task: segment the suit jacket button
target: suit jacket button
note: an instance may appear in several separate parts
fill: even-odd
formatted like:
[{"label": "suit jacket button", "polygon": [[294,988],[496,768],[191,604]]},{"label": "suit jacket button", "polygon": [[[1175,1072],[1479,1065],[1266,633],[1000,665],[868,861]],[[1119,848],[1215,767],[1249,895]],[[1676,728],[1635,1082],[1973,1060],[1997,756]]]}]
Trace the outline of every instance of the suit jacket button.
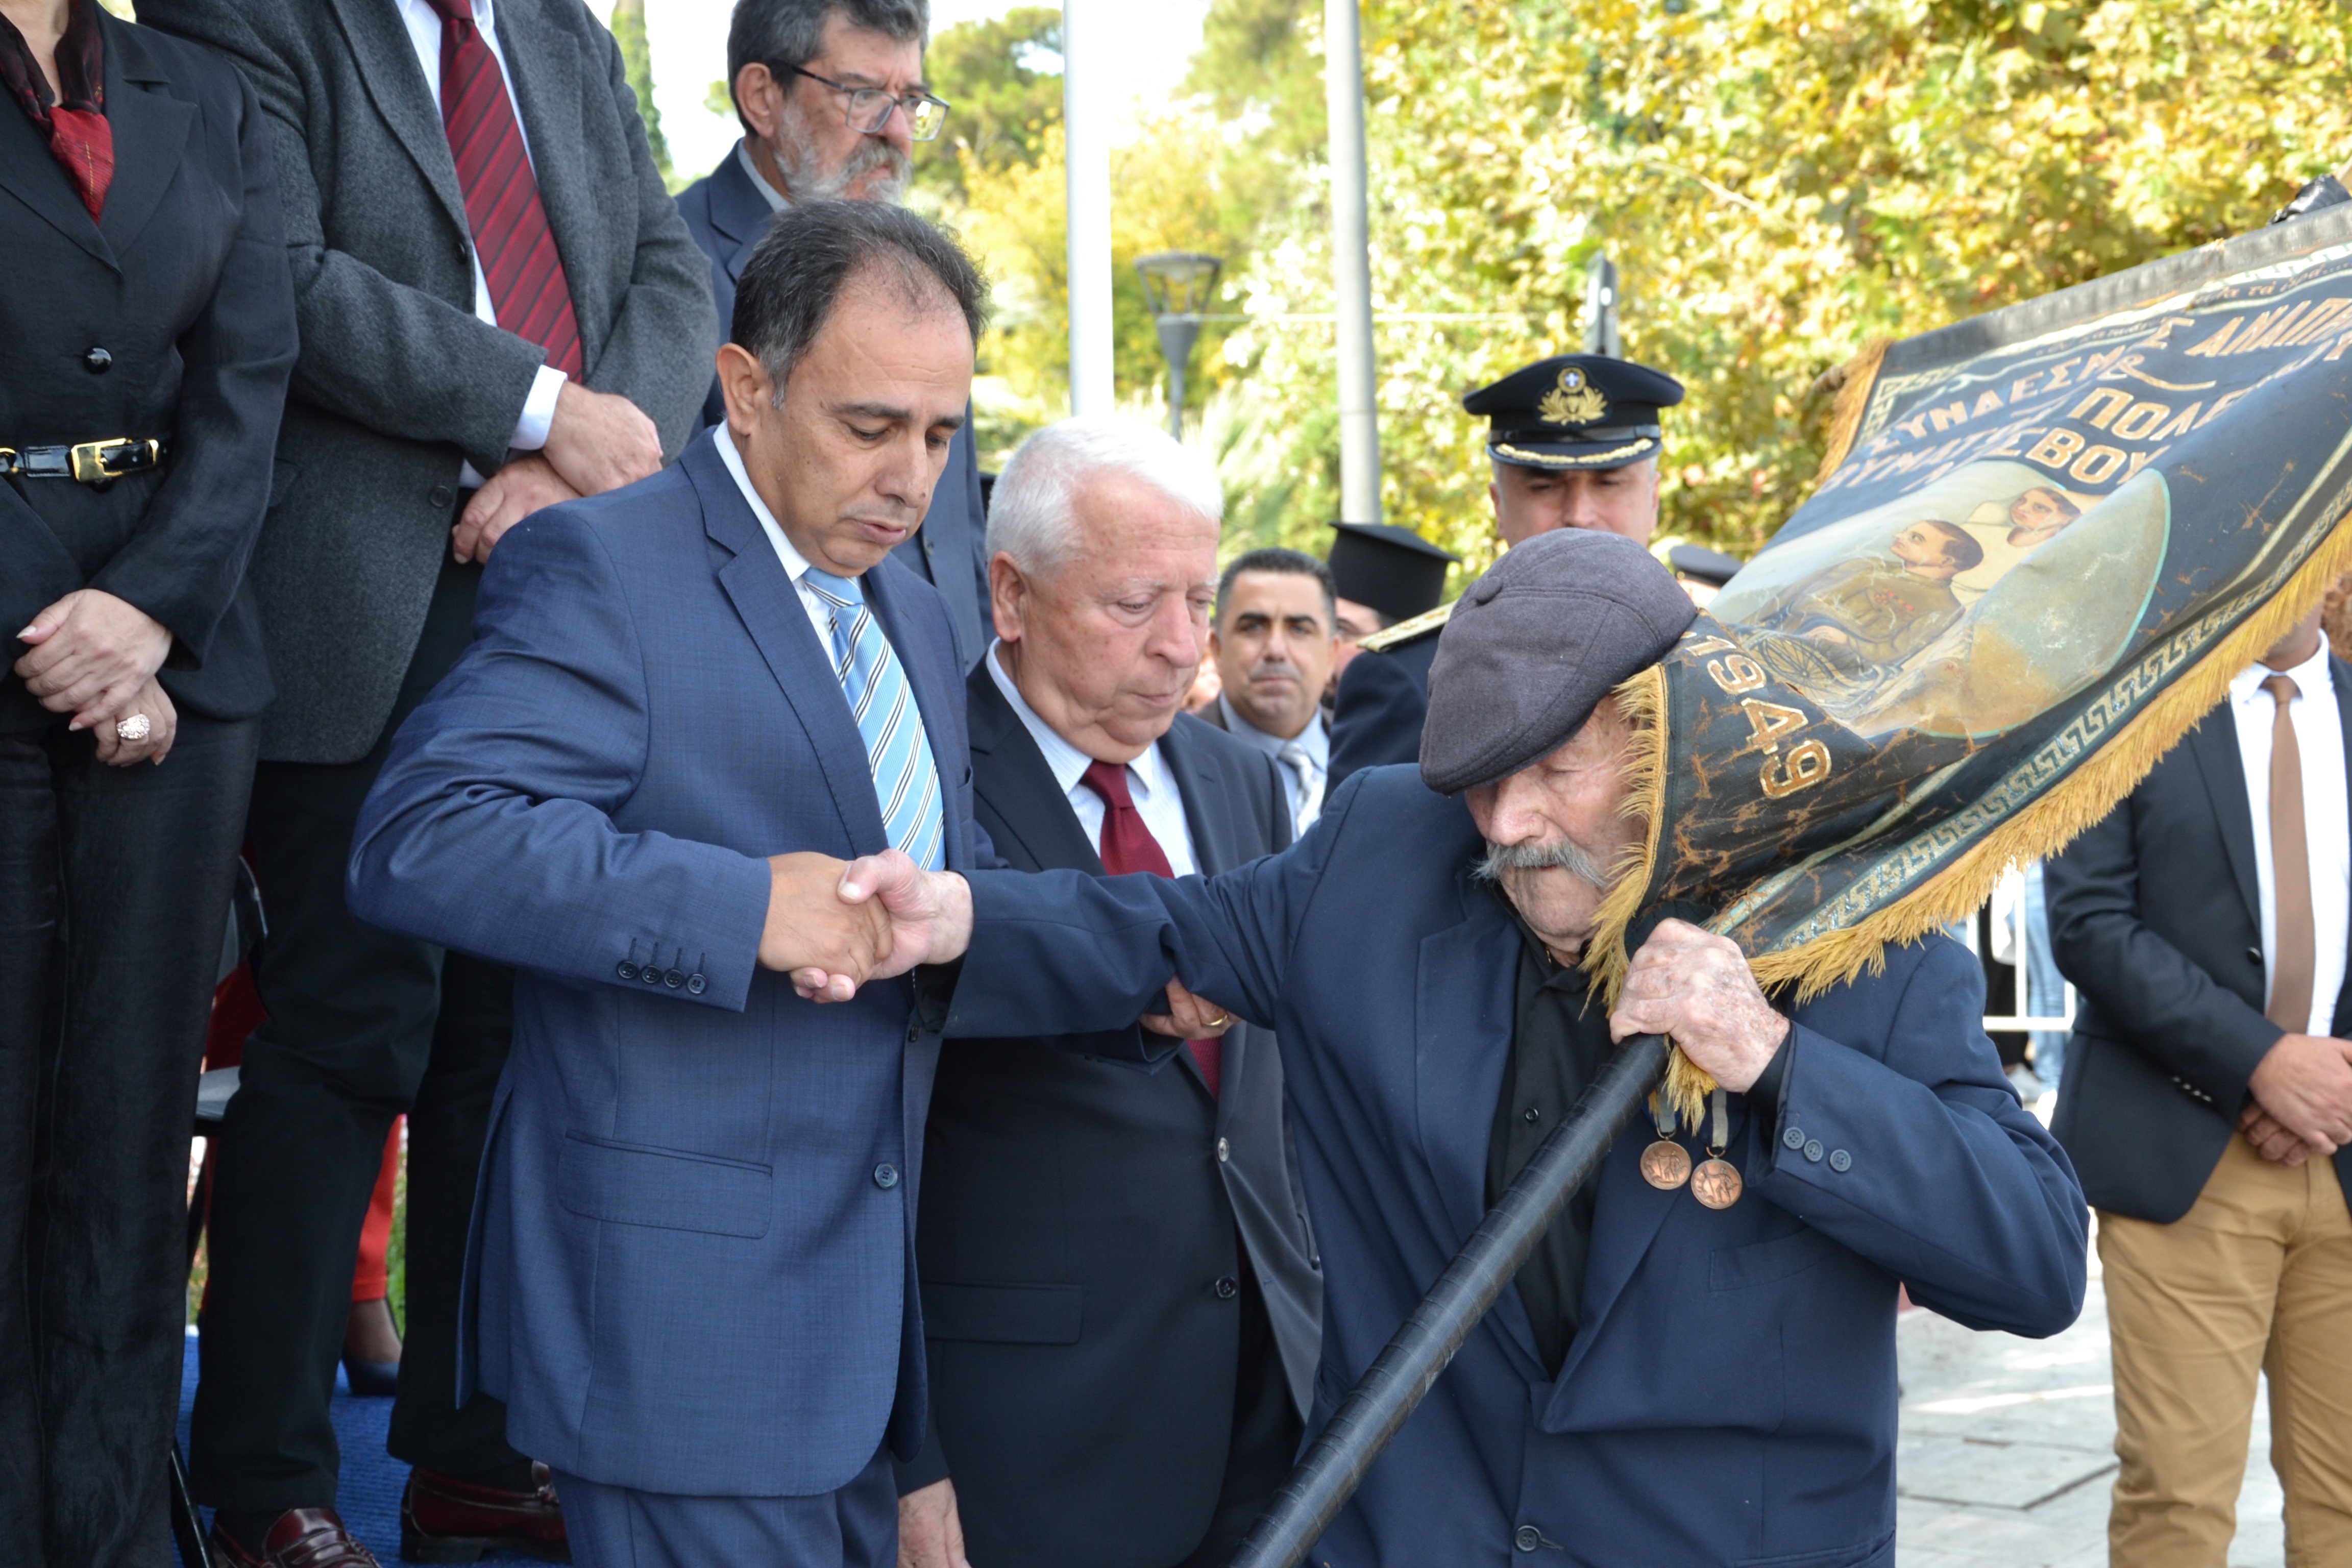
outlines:
[{"label": "suit jacket button", "polygon": [[1832,1171],[1842,1173],[1849,1170],[1852,1164],[1852,1157],[1849,1152],[1840,1149],[1832,1152],[1828,1157],[1828,1163]]},{"label": "suit jacket button", "polygon": [[688,975],[686,982],[686,987],[690,994],[698,995],[704,993],[707,988],[707,980],[705,975],[698,972]]},{"label": "suit jacket button", "polygon": [[657,967],[649,963],[640,971],[640,979],[648,985],[659,985],[662,982],[662,971]]},{"label": "suit jacket button", "polygon": [[82,362],[89,374],[104,374],[110,367],[114,358],[109,351],[100,346],[91,346],[82,357]]},{"label": "suit jacket button", "polygon": [[1534,1552],[1541,1543],[1542,1536],[1538,1528],[1531,1525],[1522,1525],[1514,1532],[1513,1542],[1515,1549],[1521,1552]]},{"label": "suit jacket button", "polygon": [[1791,1151],[1801,1150],[1806,1142],[1806,1136],[1801,1129],[1792,1126],[1785,1130],[1782,1138],[1783,1145]]},{"label": "suit jacket button", "polygon": [[638,967],[632,963],[625,960],[616,965],[616,974],[622,981],[635,981],[638,974]]},{"label": "suit jacket button", "polygon": [[1213,1289],[1219,1300],[1232,1300],[1238,1293],[1238,1283],[1233,1277],[1223,1277],[1214,1281]]},{"label": "suit jacket button", "polygon": [[671,968],[664,972],[661,982],[669,989],[677,989],[683,986],[686,981],[685,973],[680,969]]},{"label": "suit jacket button", "polygon": [[1824,1145],[1816,1138],[1806,1142],[1803,1151],[1804,1157],[1810,1162],[1818,1163],[1822,1160],[1824,1152]]},{"label": "suit jacket button", "polygon": [[899,1173],[895,1165],[886,1163],[876,1166],[873,1176],[874,1181],[877,1187],[886,1190],[893,1189],[899,1182]]},{"label": "suit jacket button", "polygon": [[1220,1163],[1230,1163],[1230,1147],[1229,1141],[1225,1138],[1220,1136],[1216,1147],[1217,1158]]},{"label": "suit jacket button", "polygon": [[2246,951],[2246,956],[2249,962],[2258,965],[2262,963],[2263,960],[2261,950],[2257,947],[2249,947]]},{"label": "suit jacket button", "polygon": [[446,510],[454,504],[455,491],[451,487],[445,485],[436,485],[428,491],[428,503],[437,510]]}]

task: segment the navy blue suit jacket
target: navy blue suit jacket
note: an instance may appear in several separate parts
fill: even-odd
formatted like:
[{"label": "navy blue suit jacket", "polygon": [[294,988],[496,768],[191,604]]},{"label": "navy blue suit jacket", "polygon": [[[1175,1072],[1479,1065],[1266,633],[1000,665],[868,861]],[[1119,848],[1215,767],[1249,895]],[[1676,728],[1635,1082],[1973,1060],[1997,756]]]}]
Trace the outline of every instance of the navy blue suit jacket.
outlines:
[{"label": "navy blue suit jacket", "polygon": [[[973,668],[994,637],[988,590],[984,507],[968,407],[966,426],[957,431],[921,528],[894,552],[898,559],[939,590],[957,637],[963,669]],[[679,195],[677,205],[695,242],[710,259],[712,289],[720,342],[730,337],[738,279],[774,212],[731,150],[714,171]],[[724,406],[715,375],[697,430],[725,423]]]},{"label": "navy blue suit jacket", "polygon": [[[506,1399],[509,1437],[532,1457],[593,1480],[663,1493],[793,1496],[835,1490],[869,1464],[886,1438],[903,1458],[917,1450],[926,1378],[912,1250],[922,1136],[939,1048],[905,980],[866,986],[852,1004],[818,1008],[755,962],[771,889],[765,856],[801,849],[852,857],[887,845],[862,742],[820,641],[775,553],[706,436],[671,468],[625,489],[538,512],[504,536],[484,575],[472,647],[400,732],[358,826],[348,896],[366,921],[517,966],[515,1042],[495,1101],[478,1194],[463,1310],[460,1384]],[[965,868],[990,853],[974,830],[961,667],[935,591],[889,559],[865,576],[866,595],[904,666],[942,779],[948,865]]]},{"label": "navy blue suit jacket", "polygon": [[[1517,1290],[1507,1290],[1382,1458],[1311,1560],[1349,1568],[1530,1561],[1607,1567],[1768,1563],[1832,1568],[1894,1562],[1896,1289],[1969,1325],[2046,1336],[2074,1321],[2085,1289],[2086,1211],[2066,1157],[2011,1092],[1980,1027],[1981,972],[1965,951],[1940,938],[1887,953],[1886,968],[1798,1008],[1778,1121],[1766,1126],[1734,1095],[1729,1147],[1748,1195],[1721,1213],[1642,1181],[1637,1156],[1654,1131],[1637,1125],[1612,1149],[1600,1182],[1580,1331],[1558,1379],[1548,1378]],[[950,1035],[1105,1027],[1131,1014],[1174,973],[1197,993],[1278,1031],[1307,1199],[1317,1224],[1327,1282],[1315,1428],[1323,1424],[1484,1215],[1487,1142],[1512,1039],[1519,934],[1502,902],[1468,875],[1483,846],[1465,807],[1393,766],[1359,773],[1292,849],[1209,880],[982,873],[972,879],[976,930],[949,1013]]]},{"label": "navy blue suit jacket", "polygon": [[1361,651],[1349,662],[1339,683],[1332,719],[1328,788],[1335,790],[1356,772],[1373,766],[1417,763],[1428,703],[1426,685],[1440,636],[1433,632],[1394,647]]}]

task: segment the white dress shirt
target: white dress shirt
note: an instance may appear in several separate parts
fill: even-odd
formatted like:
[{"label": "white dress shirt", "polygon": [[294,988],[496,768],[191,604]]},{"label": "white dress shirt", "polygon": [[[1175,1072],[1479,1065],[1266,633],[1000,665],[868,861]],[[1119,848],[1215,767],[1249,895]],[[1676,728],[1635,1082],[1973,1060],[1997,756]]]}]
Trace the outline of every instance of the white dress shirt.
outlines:
[{"label": "white dress shirt", "polygon": [[[1087,837],[1099,852],[1107,808],[1102,797],[1081,780],[1093,760],[1073,746],[1033,710],[1000,662],[1001,642],[992,645],[985,662],[991,677],[1039,747]],[[1156,741],[1126,766],[1130,796],[1142,822],[1159,844],[1175,876],[1192,874],[1199,868],[1181,795]]]},{"label": "white dress shirt", "polygon": [[735,156],[755,188],[767,203],[772,212],[782,211],[790,205],[785,195],[771,184],[750,153],[747,138],[741,138],[736,144]]},{"label": "white dress shirt", "polygon": [[[1328,785],[1329,767],[1329,737],[1326,721],[1319,708],[1306,729],[1289,742],[1257,728],[1241,716],[1222,691],[1217,699],[1228,731],[1276,759],[1294,818],[1294,836],[1303,836],[1319,816]],[[1306,770],[1281,752],[1294,744],[1305,753]]]},{"label": "white dress shirt", "polygon": [[[443,20],[428,0],[396,0],[437,113],[440,108]],[[565,373],[550,365],[541,364],[508,446],[514,450],[538,451],[545,445]],[[513,83],[494,24],[492,0],[472,0],[476,25],[499,66],[528,161],[530,155],[528,132],[523,123]],[[474,312],[481,321],[497,325],[495,307],[477,252],[472,262],[475,289]],[[468,462],[462,463],[459,486],[478,489],[484,479]]]},{"label": "white dress shirt", "polygon": [[2266,998],[2275,979],[2276,913],[2270,816],[2270,770],[2276,701],[2260,684],[2273,672],[2293,679],[2299,693],[2288,705],[2301,764],[2315,950],[2311,1016],[2305,1034],[2330,1035],[2352,934],[2352,801],[2347,801],[2347,757],[2327,646],[2324,639],[2315,655],[2293,669],[2274,672],[2259,663],[2240,673],[2230,684],[2230,700],[2243,764],[2254,842]]},{"label": "white dress shirt", "polygon": [[723,424],[718,427],[714,447],[761,528],[789,577],[829,662],[833,657],[832,607],[809,584],[805,579],[812,564],[797,551],[750,479],[730,429]]}]

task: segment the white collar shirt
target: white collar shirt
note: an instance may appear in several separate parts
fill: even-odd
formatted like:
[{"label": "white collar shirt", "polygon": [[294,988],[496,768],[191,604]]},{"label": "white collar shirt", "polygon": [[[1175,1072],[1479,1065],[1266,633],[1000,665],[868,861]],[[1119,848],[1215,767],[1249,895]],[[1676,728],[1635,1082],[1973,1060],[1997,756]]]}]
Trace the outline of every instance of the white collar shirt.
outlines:
[{"label": "white collar shirt", "polygon": [[735,156],[742,169],[750,178],[755,189],[766,202],[772,212],[781,212],[790,205],[788,198],[770,183],[759,167],[750,150],[748,138],[741,138],[736,144]]},{"label": "white collar shirt", "polygon": [[818,643],[829,665],[833,658],[832,610],[805,581],[811,563],[798,552],[752,484],[730,428],[723,424],[717,428],[714,444],[720,459],[739,489],[784,569],[816,634]]},{"label": "white collar shirt", "polygon": [[[1037,745],[1089,841],[1099,850],[1107,808],[1102,798],[1082,780],[1092,760],[1055,731],[1030,705],[1003,667],[1000,642],[992,646],[985,662],[991,677]],[[1160,847],[1176,877],[1193,874],[1199,868],[1181,794],[1157,741],[1127,764],[1128,785],[1138,814]]]},{"label": "white collar shirt", "polygon": [[2325,641],[2315,655],[2292,669],[2275,672],[2257,663],[2232,679],[2229,698],[2243,768],[2254,843],[2266,999],[2276,974],[2276,900],[2270,818],[2270,772],[2276,702],[2260,683],[2273,672],[2289,676],[2298,689],[2288,707],[2301,763],[2315,950],[2311,1014],[2305,1033],[2326,1037],[2331,1031],[2352,937],[2352,801],[2347,798],[2347,754],[2328,650]]},{"label": "white collar shirt", "polygon": [[[442,68],[443,18],[429,0],[396,0],[436,110],[439,112]],[[561,369],[541,364],[508,446],[514,450],[537,451],[544,447],[562,385],[568,378]],[[476,25],[499,68],[515,117],[527,161],[530,160],[530,137],[495,24],[492,0],[471,0]],[[467,237],[474,280],[474,314],[483,321],[497,325],[495,306],[469,234]],[[460,488],[479,488],[484,479],[468,461],[461,463]]]},{"label": "white collar shirt", "polygon": [[[1294,835],[1303,836],[1319,816],[1328,785],[1329,764],[1329,736],[1327,722],[1319,706],[1309,724],[1289,742],[1259,729],[1242,717],[1222,691],[1217,699],[1227,731],[1276,759],[1294,819]],[[1294,744],[1303,755],[1303,763],[1282,754]]]}]

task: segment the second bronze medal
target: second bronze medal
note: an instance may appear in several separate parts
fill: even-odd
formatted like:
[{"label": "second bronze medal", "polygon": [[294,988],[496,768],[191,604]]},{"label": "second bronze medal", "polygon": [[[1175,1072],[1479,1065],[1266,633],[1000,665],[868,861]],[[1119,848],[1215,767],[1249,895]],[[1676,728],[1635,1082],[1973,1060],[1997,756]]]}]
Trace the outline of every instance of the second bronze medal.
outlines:
[{"label": "second bronze medal", "polygon": [[1664,1104],[1663,1095],[1653,1095],[1652,1103],[1659,1138],[1643,1151],[1639,1164],[1643,1177],[1654,1188],[1669,1191],[1681,1187],[1692,1175],[1692,1163],[1688,1152],[1675,1140],[1675,1120],[1674,1111]]},{"label": "second bronze medal", "polygon": [[1744,1181],[1738,1168],[1722,1157],[1727,1146],[1727,1093],[1718,1086],[1713,1096],[1713,1137],[1707,1150],[1709,1158],[1699,1163],[1690,1178],[1692,1194],[1704,1205],[1716,1210],[1727,1209],[1738,1202],[1744,1191]]}]

